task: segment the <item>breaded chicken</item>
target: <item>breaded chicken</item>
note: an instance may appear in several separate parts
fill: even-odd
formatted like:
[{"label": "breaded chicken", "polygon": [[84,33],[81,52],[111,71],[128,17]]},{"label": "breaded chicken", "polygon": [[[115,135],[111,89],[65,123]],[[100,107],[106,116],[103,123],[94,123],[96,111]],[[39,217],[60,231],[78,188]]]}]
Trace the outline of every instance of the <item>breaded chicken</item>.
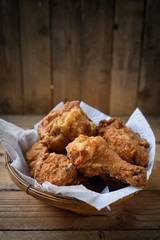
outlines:
[{"label": "breaded chicken", "polygon": [[148,165],[148,154],[146,151],[148,147],[149,149],[149,144],[146,139],[141,139],[140,135],[138,133],[134,132],[133,132],[131,128],[127,128],[124,123],[120,118],[112,118],[108,121],[104,120],[100,121],[98,129],[98,135],[102,136],[107,142],[109,146],[109,148],[117,152],[118,155],[124,160],[132,164],[140,166],[147,167]]},{"label": "breaded chicken", "polygon": [[49,182],[58,186],[67,185],[72,185],[77,183],[77,172],[75,167],[72,161],[67,158],[67,156],[60,154],[53,153],[49,153],[47,146],[46,147],[42,141],[37,141],[26,153],[26,159],[29,166],[31,178],[32,177],[34,178],[41,184],[46,181],[50,181]]},{"label": "breaded chicken", "polygon": [[85,177],[92,177],[98,175],[99,175],[104,172],[103,168],[102,168],[105,163],[105,159],[103,158],[104,152],[105,151],[107,147],[107,143],[106,142],[103,138],[99,136],[95,137],[89,137],[85,135],[80,135],[80,136],[76,138],[73,142],[69,143],[67,147],[66,146],[67,154],[68,158],[73,160],[76,167]]},{"label": "breaded chicken", "polygon": [[41,184],[46,181],[47,181],[55,185],[60,186],[73,185],[77,184],[77,172],[75,167],[71,160],[69,160],[66,156],[61,154],[51,153],[47,159],[43,162],[41,167],[39,170],[39,168],[35,170],[34,178]]},{"label": "breaded chicken", "polygon": [[57,110],[53,110],[44,118],[39,126],[39,135],[41,139],[45,142],[50,150],[59,153],[65,153],[65,148],[69,142],[73,141],[73,140],[81,134],[84,134],[89,136],[96,135],[96,126],[87,116],[80,107],[79,105],[79,101],[74,101],[70,102],[67,102],[64,106]]},{"label": "breaded chicken", "polygon": [[49,154],[49,152],[47,147],[41,140],[39,141],[32,145],[32,146],[26,153],[26,160],[29,166],[30,172],[30,176],[33,177],[34,177],[34,174],[36,169],[41,167],[42,162],[48,158]]},{"label": "breaded chicken", "polygon": [[81,135],[77,138],[66,147],[67,153],[68,158],[72,159],[76,168],[78,169],[80,173],[87,177],[91,177],[102,174],[107,173],[112,177],[137,187],[143,187],[146,183],[146,169],[140,166],[133,165],[123,160],[118,156],[116,152],[108,148],[107,142],[100,136],[93,137],[89,137],[84,135]]}]

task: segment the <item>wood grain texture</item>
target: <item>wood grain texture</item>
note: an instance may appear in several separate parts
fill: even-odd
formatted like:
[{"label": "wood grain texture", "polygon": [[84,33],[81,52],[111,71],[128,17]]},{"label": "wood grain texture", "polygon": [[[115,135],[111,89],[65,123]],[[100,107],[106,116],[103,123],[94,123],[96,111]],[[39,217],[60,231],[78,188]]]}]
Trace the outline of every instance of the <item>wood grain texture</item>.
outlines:
[{"label": "wood grain texture", "polygon": [[82,100],[94,107],[108,114],[109,108],[110,79],[111,67],[112,41],[113,25],[113,1],[95,0],[97,1],[83,1],[82,9],[83,13],[82,18],[82,65],[81,92]]},{"label": "wood grain texture", "polygon": [[158,143],[160,143],[160,117],[156,117],[146,116],[146,118],[150,125],[152,129],[156,139],[157,144]]},{"label": "wood grain texture", "polygon": [[[36,240],[40,240],[38,239],[45,240],[63,240],[83,240],[98,240],[102,239],[100,238],[102,234],[104,235],[104,233],[102,233],[98,231],[0,231],[0,238],[4,240],[13,239],[30,240],[28,239]],[[157,234],[156,232],[155,234]]]},{"label": "wood grain texture", "polygon": [[130,239],[131,240],[140,240],[145,238],[145,240],[159,240],[160,236],[160,231],[158,230],[128,230],[122,231],[124,230],[114,231],[108,231],[104,231],[106,230],[100,231],[91,230],[87,231],[78,231],[80,230],[74,231],[68,231],[63,230],[65,231],[0,231],[0,238],[4,240],[12,239],[16,240],[14,239],[29,240],[27,239],[37,240],[41,239],[42,240],[61,240],[59,239],[68,240],[98,240],[103,240],[107,239],[118,240],[116,239],[126,240]]},{"label": "wood grain texture", "polygon": [[110,104],[110,114],[131,114],[136,106],[136,101],[138,81],[138,74],[140,59],[141,38],[143,19],[143,7],[144,9],[143,1],[135,0],[137,1],[127,0],[120,1],[116,1],[115,16],[115,29],[114,33],[113,54],[112,76],[111,79]]},{"label": "wood grain texture", "polygon": [[[104,210],[99,212],[93,216],[89,216],[85,217],[77,214],[46,205],[23,192],[19,191],[10,191],[4,192],[0,191],[0,229],[7,230],[14,230],[12,229],[21,230],[62,230],[66,229],[71,230],[104,230],[137,229],[150,229],[155,230],[160,228],[160,191],[142,191],[132,198],[120,204],[116,205],[112,207],[112,211]],[[145,200],[145,206],[144,203],[144,198]]]},{"label": "wood grain texture", "polygon": [[40,121],[41,120],[42,120],[45,115],[43,114],[26,115],[26,114],[24,115],[0,115],[0,119],[1,118],[18,126],[24,129],[33,129],[34,125]]},{"label": "wood grain texture", "polygon": [[18,13],[17,1],[5,0],[0,0],[0,113],[22,113],[22,97],[21,76],[20,52],[19,39]]},{"label": "wood grain texture", "polygon": [[49,17],[49,10],[48,1],[40,0],[41,1],[36,0],[26,1],[28,0],[19,1],[20,7],[20,16],[21,38],[22,56],[23,74],[24,96],[24,113],[47,113],[51,108],[51,91],[50,86],[51,82],[50,65],[50,40]]},{"label": "wood grain texture", "polygon": [[142,109],[145,114],[148,113],[157,115],[160,114],[160,82],[159,78],[160,74],[160,33],[159,29],[160,19],[160,1],[158,0],[149,0],[147,1],[146,12],[145,24],[144,39],[142,56],[142,60],[140,76],[140,80],[138,96],[138,106]]},{"label": "wood grain texture", "polygon": [[81,1],[77,0],[73,1],[69,0],[67,1],[63,0],[59,1],[57,0],[53,0],[51,8],[52,12],[51,13],[52,35],[52,68],[53,88],[54,92],[53,97],[54,106],[61,101],[74,100],[80,99],[80,34],[81,12]]},{"label": "wood grain texture", "polygon": [[156,159],[153,167],[152,172],[146,186],[145,186],[144,190],[159,190],[160,192],[160,157],[157,162]]},{"label": "wood grain texture", "polygon": [[7,170],[5,168],[5,160],[4,158],[5,150],[1,144],[0,145],[0,190],[20,190],[11,180],[9,177]]}]

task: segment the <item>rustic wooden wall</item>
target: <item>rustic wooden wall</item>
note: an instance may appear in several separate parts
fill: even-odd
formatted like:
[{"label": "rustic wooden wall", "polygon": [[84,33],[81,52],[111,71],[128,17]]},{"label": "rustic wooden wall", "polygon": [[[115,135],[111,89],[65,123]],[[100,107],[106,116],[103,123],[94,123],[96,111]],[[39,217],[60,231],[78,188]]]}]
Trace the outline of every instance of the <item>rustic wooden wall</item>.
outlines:
[{"label": "rustic wooden wall", "polygon": [[134,110],[136,106],[140,107],[144,114],[160,115],[160,33],[159,29],[160,23],[160,0],[95,0],[91,1],[87,0],[0,0],[0,113],[46,113],[56,104],[61,101],[80,99],[106,113],[113,114],[121,114],[128,115]]}]

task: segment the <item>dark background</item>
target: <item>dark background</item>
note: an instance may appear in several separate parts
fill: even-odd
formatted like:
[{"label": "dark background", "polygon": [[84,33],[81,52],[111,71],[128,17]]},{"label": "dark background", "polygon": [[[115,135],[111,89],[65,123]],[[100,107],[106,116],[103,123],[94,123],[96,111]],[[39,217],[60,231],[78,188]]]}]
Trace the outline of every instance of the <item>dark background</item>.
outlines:
[{"label": "dark background", "polygon": [[61,101],[80,99],[108,114],[128,115],[138,106],[144,114],[155,115],[160,115],[160,0],[154,0],[73,0],[46,0],[42,1],[32,0],[0,0],[0,114],[21,114],[46,113],[55,105]]}]

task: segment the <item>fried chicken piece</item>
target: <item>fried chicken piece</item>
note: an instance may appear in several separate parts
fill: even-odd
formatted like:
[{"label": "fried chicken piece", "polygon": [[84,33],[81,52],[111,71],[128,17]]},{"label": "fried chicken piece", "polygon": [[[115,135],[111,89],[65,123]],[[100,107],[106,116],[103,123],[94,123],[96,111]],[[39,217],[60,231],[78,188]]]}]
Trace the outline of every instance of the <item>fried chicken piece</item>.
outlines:
[{"label": "fried chicken piece", "polygon": [[77,138],[66,147],[67,152],[67,156],[74,161],[75,166],[79,171],[81,173],[86,177],[91,177],[103,174],[107,172],[110,176],[137,187],[143,187],[146,183],[146,169],[140,166],[133,165],[121,159],[113,150],[108,148],[108,144],[101,136],[91,137],[81,135]]},{"label": "fried chicken piece", "polygon": [[73,185],[77,184],[77,172],[75,167],[72,161],[68,159],[65,155],[53,153],[51,153],[47,159],[43,162],[41,167],[39,170],[39,168],[35,170],[34,178],[41,184],[46,181],[47,181],[55,185],[60,186]]},{"label": "fried chicken piece", "polygon": [[32,145],[32,146],[26,153],[26,160],[29,166],[30,172],[30,176],[33,177],[34,177],[34,175],[36,168],[40,168],[43,161],[46,160],[49,155],[49,152],[47,146],[44,145],[44,144],[41,140],[39,141]]},{"label": "fried chicken piece", "polygon": [[57,110],[52,110],[42,121],[39,127],[39,133],[40,137],[47,145],[50,150],[59,153],[65,153],[65,148],[69,142],[73,141],[73,140],[81,134],[84,134],[89,136],[96,135],[96,126],[87,116],[80,107],[79,105],[79,101],[74,101],[70,102],[67,102],[64,106]]},{"label": "fried chicken piece", "polygon": [[102,167],[105,163],[105,159],[103,158],[104,152],[105,151],[107,147],[107,143],[106,142],[103,138],[99,136],[95,137],[89,137],[85,135],[80,135],[80,136],[76,138],[73,142],[69,143],[67,147],[66,146],[67,154],[68,158],[73,160],[76,167],[79,171],[81,173],[86,177],[91,177],[101,174],[99,173],[104,173],[104,171]]},{"label": "fried chicken piece", "polygon": [[37,141],[26,153],[26,159],[30,169],[30,176],[34,178],[41,184],[46,181],[50,181],[49,182],[58,186],[69,185],[77,184],[77,172],[75,167],[72,161],[67,158],[67,156],[59,154],[53,153],[49,153],[47,146],[46,147],[42,141]]},{"label": "fried chicken piece", "polygon": [[149,144],[146,139],[141,139],[140,135],[138,133],[134,132],[133,132],[131,128],[127,128],[124,123],[120,118],[112,118],[108,121],[104,120],[100,121],[98,129],[98,135],[102,136],[107,142],[109,144],[109,148],[117,152],[118,155],[124,160],[132,164],[141,166],[146,167],[148,166],[148,154],[146,151],[148,147],[149,149]]}]

